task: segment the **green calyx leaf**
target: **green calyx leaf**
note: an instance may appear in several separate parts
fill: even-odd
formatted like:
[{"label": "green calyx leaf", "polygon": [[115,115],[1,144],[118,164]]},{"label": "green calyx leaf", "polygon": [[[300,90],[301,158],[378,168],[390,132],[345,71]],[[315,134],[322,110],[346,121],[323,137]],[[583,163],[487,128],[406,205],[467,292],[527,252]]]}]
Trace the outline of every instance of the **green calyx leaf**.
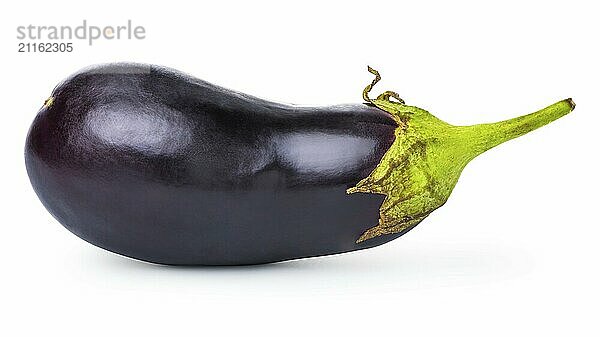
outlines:
[{"label": "green calyx leaf", "polygon": [[[365,88],[362,96],[367,102],[390,114],[398,124],[395,133],[395,140],[375,169],[355,186],[348,189],[346,193],[373,193],[382,194],[386,196],[380,208],[379,223],[366,231],[357,239],[357,243],[382,235],[402,232],[415,226],[436,209],[440,207],[447,201],[465,165],[478,155],[499,144],[527,133],[567,114],[574,109],[575,105],[571,99],[563,100],[531,114],[496,123],[467,126],[455,126],[442,121],[423,109],[405,104],[396,93],[388,91],[371,100],[368,94],[380,78],[378,72],[369,67],[369,71],[376,76],[374,81]],[[394,97],[397,101],[389,99]]]}]

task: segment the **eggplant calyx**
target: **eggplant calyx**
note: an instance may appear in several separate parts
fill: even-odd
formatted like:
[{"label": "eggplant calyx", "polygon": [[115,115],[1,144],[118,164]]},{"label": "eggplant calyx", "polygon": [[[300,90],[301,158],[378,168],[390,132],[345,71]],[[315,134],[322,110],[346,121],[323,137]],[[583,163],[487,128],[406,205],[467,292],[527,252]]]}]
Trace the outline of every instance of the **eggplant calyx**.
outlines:
[{"label": "eggplant calyx", "polygon": [[536,112],[519,117],[495,123],[466,126],[454,126],[437,118],[424,109],[406,105],[400,100],[396,102],[389,99],[398,95],[392,92],[387,92],[374,99],[369,99],[368,94],[372,87],[380,78],[379,73],[369,67],[369,71],[377,76],[375,80],[364,89],[363,96],[369,103],[390,114],[399,125],[394,132],[395,140],[372,172],[353,187],[347,189],[346,193],[372,193],[386,195],[379,211],[379,220],[377,225],[365,231],[355,242],[358,243],[381,235],[405,232],[418,224],[436,209],[445,204],[458,180],[463,169],[470,161],[480,154],[504,142],[525,134],[565,115],[574,109],[575,105],[571,99],[560,101]]}]

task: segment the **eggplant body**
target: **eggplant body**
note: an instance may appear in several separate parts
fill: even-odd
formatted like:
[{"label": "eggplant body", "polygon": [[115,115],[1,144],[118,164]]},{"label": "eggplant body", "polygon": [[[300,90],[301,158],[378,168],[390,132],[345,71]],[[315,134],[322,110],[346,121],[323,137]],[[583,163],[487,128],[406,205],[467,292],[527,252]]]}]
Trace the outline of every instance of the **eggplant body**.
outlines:
[{"label": "eggplant body", "polygon": [[179,265],[232,265],[264,263],[345,252],[376,246],[396,238],[406,231],[355,243],[358,237],[377,223],[384,195],[360,193],[347,195],[346,190],[371,173],[393,142],[397,124],[387,113],[375,107],[363,104],[322,107],[303,107],[274,103],[222,88],[170,69],[142,64],[110,64],[87,69],[75,74],[57,86],[33,122],[26,141],[25,156],[27,169],[32,185],[44,205],[56,219],[77,236],[97,246],[130,257],[155,263]]}]

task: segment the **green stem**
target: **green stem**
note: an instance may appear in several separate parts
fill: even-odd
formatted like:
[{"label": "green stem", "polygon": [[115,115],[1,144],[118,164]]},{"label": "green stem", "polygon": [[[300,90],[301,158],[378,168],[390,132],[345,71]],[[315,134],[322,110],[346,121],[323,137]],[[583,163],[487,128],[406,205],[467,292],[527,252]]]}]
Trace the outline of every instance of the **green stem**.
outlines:
[{"label": "green stem", "polygon": [[523,135],[543,126],[569,113],[575,108],[575,104],[571,98],[569,98],[553,104],[534,113],[495,123],[483,124],[461,127],[461,134],[468,136],[462,139],[468,139],[472,145],[471,149],[473,155],[476,156],[500,144]]}]

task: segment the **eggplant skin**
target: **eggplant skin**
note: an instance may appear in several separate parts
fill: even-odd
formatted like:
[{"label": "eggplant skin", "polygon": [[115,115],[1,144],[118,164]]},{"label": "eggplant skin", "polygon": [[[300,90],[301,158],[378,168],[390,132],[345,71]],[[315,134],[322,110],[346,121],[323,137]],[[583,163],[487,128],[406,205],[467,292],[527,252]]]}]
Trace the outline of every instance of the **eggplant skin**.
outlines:
[{"label": "eggplant skin", "polygon": [[56,87],[50,98],[37,114],[27,137],[25,151],[26,166],[33,187],[43,204],[58,221],[79,237],[99,247],[133,258],[155,263],[177,265],[236,265],[265,263],[346,252],[376,246],[401,236],[403,232],[354,243],[361,234],[377,223],[384,195],[359,193],[348,195],[345,191],[372,172],[394,140],[395,121],[384,111],[365,104],[305,107],[275,103],[219,87],[174,70],[152,65],[119,63],[91,67],[74,74]]}]

